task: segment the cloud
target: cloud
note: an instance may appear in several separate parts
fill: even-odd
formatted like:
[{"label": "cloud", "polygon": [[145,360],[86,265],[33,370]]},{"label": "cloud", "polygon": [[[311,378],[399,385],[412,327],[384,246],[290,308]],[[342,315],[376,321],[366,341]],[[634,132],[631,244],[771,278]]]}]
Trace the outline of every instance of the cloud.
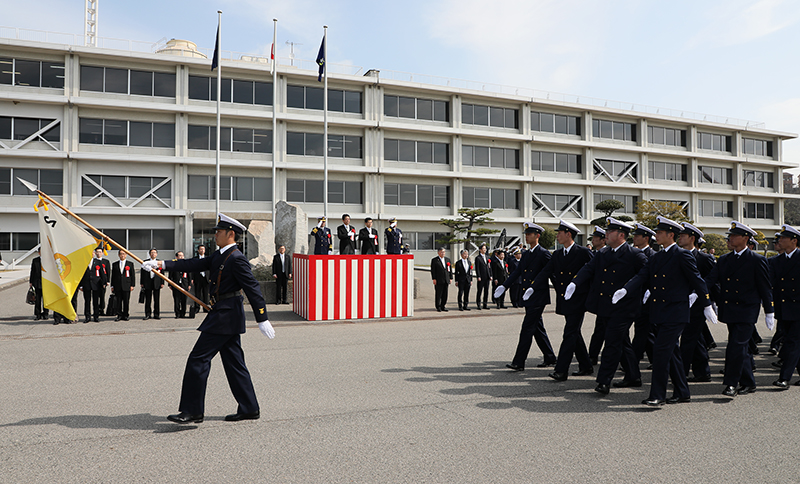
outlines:
[{"label": "cloud", "polygon": [[762,0],[755,2],[739,0],[735,2],[727,1],[711,5],[699,3],[698,7],[705,5],[705,15],[707,26],[687,41],[687,47],[694,48],[699,46],[710,47],[727,47],[740,45],[757,40],[780,31],[797,23],[800,19],[800,4],[794,0]]},{"label": "cloud", "polygon": [[[775,129],[796,134],[800,134],[800,120],[797,115],[800,110],[800,98],[791,98],[766,105],[758,111],[760,118],[770,120],[766,127],[769,129]],[[800,164],[800,140],[794,139],[783,143],[782,161],[789,163]],[[797,173],[800,168],[793,168],[792,172]]]}]

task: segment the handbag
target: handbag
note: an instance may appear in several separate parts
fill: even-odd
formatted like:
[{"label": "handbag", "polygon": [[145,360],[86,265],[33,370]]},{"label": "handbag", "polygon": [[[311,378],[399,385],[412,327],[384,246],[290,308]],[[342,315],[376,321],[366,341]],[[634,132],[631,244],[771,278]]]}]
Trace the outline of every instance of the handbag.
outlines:
[{"label": "handbag", "polygon": [[112,316],[117,315],[118,311],[118,299],[116,294],[112,293],[109,297],[108,303],[106,307],[106,316]]},{"label": "handbag", "polygon": [[27,304],[31,305],[35,305],[36,297],[36,293],[35,289],[31,286],[28,291],[26,295],[26,299],[25,300]]},{"label": "handbag", "polygon": [[144,289],[140,289],[140,295],[139,293],[138,303],[140,304],[144,304],[145,302],[145,294]]}]

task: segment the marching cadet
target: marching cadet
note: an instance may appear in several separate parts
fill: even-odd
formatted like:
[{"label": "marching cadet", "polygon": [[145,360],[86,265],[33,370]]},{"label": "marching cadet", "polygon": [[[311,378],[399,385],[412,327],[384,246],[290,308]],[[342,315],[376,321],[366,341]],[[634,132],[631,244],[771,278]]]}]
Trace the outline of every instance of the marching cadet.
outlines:
[{"label": "marching cadet", "polygon": [[605,327],[604,344],[601,361],[596,380],[598,384],[594,391],[604,395],[609,393],[612,380],[617,367],[621,362],[626,375],[623,381],[614,383],[614,387],[638,387],[642,385],[640,371],[629,340],[629,331],[634,319],[641,309],[641,292],[633,289],[629,295],[617,304],[612,303],[613,294],[620,289],[645,266],[647,257],[640,250],[627,245],[626,240],[633,227],[612,217],[608,217],[605,233],[608,248],[595,252],[594,256],[579,272],[565,290],[564,299],[569,301],[579,288],[585,290],[585,285],[590,285],[586,303],[587,310],[597,315],[597,325]]},{"label": "marching cadet", "polygon": [[[776,327],[770,343],[770,353],[774,355],[779,355],[780,349],[782,348],[782,342],[784,330],[781,320],[776,318]],[[780,232],[776,232],[774,235],[773,244],[777,255],[768,259],[771,280],[776,269],[775,264],[778,260],[778,256],[782,255],[784,252],[780,243]],[[779,356],[779,360],[771,364],[777,368],[781,368],[782,362]]]},{"label": "marching cadet", "polygon": [[397,219],[393,217],[389,221],[389,227],[385,228],[386,248],[386,253],[389,254],[398,255],[402,253],[402,237],[403,239],[402,231],[397,226]]},{"label": "marching cadet", "polygon": [[[542,290],[535,293],[527,300],[521,302],[526,312],[522,325],[518,344],[513,361],[505,366],[514,371],[523,371],[534,338],[544,357],[543,362],[536,366],[542,368],[552,366],[556,363],[556,357],[554,353],[543,323],[542,314],[545,306],[550,303],[550,292]],[[550,252],[539,245],[538,241],[544,229],[531,221],[523,224],[526,243],[532,247],[523,254],[516,270],[506,278],[505,282],[497,287],[494,293],[494,298],[499,298],[518,277],[523,287],[527,290],[531,285],[534,279],[548,263],[551,257]]]},{"label": "marching cadet", "polygon": [[[656,242],[664,248],[648,260],[647,264],[622,288],[616,291],[612,298],[612,304],[618,304],[630,292],[638,298],[642,288],[646,289],[644,298],[652,300],[650,308],[652,324],[657,328],[653,351],[651,387],[649,397],[641,403],[650,406],[691,402],[690,394],[682,361],[679,340],[685,326],[689,323],[691,306],[696,304],[704,307],[704,316],[715,323],[716,316],[712,308],[706,285],[697,269],[695,259],[690,251],[678,247],[675,241],[684,228],[680,224],[664,217],[657,216]],[[672,380],[673,396],[666,398],[668,379]]]},{"label": "marching cadet", "polygon": [[588,292],[588,286],[584,286],[567,303],[564,298],[566,287],[582,267],[595,256],[591,250],[574,243],[574,238],[581,232],[576,226],[561,219],[556,232],[557,241],[564,247],[555,251],[547,265],[535,278],[531,288],[527,289],[523,299],[527,299],[536,291],[549,291],[548,279],[552,281],[556,294],[556,314],[565,316],[565,323],[562,341],[554,370],[548,376],[557,381],[567,381],[569,368],[574,354],[578,362],[578,371],[573,373],[573,376],[591,375],[594,371],[581,332],[581,328],[586,310],[585,303]]},{"label": "marching cadet", "polygon": [[783,224],[779,239],[779,244],[783,254],[776,256],[771,275],[773,292],[775,300],[775,317],[783,327],[784,333],[781,353],[782,359],[782,364],[779,378],[772,384],[783,390],[787,389],[792,375],[800,360],[800,254],[797,249],[800,236],[800,231],[791,226]]},{"label": "marching cadet", "polygon": [[735,220],[727,233],[730,252],[721,256],[705,281],[707,286],[713,286],[718,283],[720,294],[717,304],[719,311],[718,320],[728,325],[728,341],[725,358],[724,389],[722,394],[731,397],[754,392],[756,388],[753,372],[753,358],[748,348],[759,314],[759,303],[765,310],[767,327],[771,330],[774,326],[774,309],[767,262],[764,257],[748,249],[747,244],[750,237],[755,235],[755,230]]},{"label": "marching cadet", "polygon": [[[494,256],[490,259],[491,269],[491,275],[493,283],[493,291],[495,291],[498,286],[504,283],[509,274],[508,265],[505,260],[505,253],[500,249],[496,249]],[[501,296],[493,298],[497,308],[498,309],[505,309],[505,296],[503,293]]]},{"label": "marching cadet", "polygon": [[[509,296],[513,307],[516,308],[520,306],[521,296],[521,285],[519,279],[518,279],[512,283],[509,290]],[[517,268],[522,255],[522,252],[519,246],[515,246],[510,251],[511,255],[508,259],[508,270],[509,274],[513,273]]]},{"label": "marching cadet", "polygon": [[373,223],[373,219],[370,216],[365,219],[365,228],[360,229],[358,238],[361,244],[360,251],[360,255],[373,255],[379,253],[379,248],[378,233],[376,229],[372,227]]},{"label": "marching cadet", "polygon": [[182,424],[204,422],[204,402],[211,361],[219,352],[230,388],[238,404],[236,413],[225,417],[226,422],[260,418],[260,410],[249,372],[245,364],[240,335],[246,331],[242,291],[247,296],[261,332],[270,339],[274,338],[274,330],[269,322],[264,299],[247,258],[239,251],[236,243],[245,230],[244,225],[230,217],[220,214],[217,219],[215,241],[218,248],[210,257],[165,261],[151,260],[143,262],[142,269],[146,271],[162,268],[168,271],[194,272],[210,270],[212,308],[198,329],[201,333],[188,358],[183,379],[179,413],[166,417],[171,421]]},{"label": "marching cadet", "polygon": [[[595,324],[588,348],[588,352],[590,357],[591,362],[594,366],[598,364],[599,356],[604,343],[606,329],[604,325],[607,320],[603,318],[595,318]],[[602,228],[595,225],[593,233],[591,235],[591,249],[594,254],[606,248],[606,231]],[[587,308],[587,312],[595,312],[591,309]]]},{"label": "marching cadet", "polygon": [[[688,382],[711,382],[708,350],[704,335],[707,325],[703,306],[696,304],[691,306],[689,324],[684,328],[680,343],[682,359],[686,376],[690,371],[690,367],[693,372],[693,377],[687,379]],[[706,278],[716,263],[715,257],[698,250],[704,233],[688,222],[682,222],[683,229],[678,237],[678,245],[682,248],[690,251],[695,258],[697,267],[701,277]],[[713,300],[717,295],[716,288],[708,287],[709,294]]]},{"label": "marching cadet", "polygon": [[606,230],[600,227],[595,225],[594,227],[594,231],[591,235],[591,251],[595,252],[599,251],[605,247],[606,247]]},{"label": "marching cadet", "polygon": [[[645,354],[652,363],[652,352],[655,336],[650,320],[649,300],[643,304],[641,313],[634,319],[634,336],[632,341],[632,345],[637,361],[641,361]],[[634,229],[632,233],[633,246],[641,250],[649,260],[656,253],[650,245],[651,239],[655,237],[655,232],[646,226],[640,223],[634,223]]]},{"label": "marching cadet", "polygon": [[354,227],[350,223],[350,214],[343,214],[342,217],[343,224],[337,227],[337,237],[339,240],[339,251],[340,255],[350,255],[355,254],[356,242],[356,232]]},{"label": "marching cadet", "polygon": [[326,217],[323,216],[318,218],[318,224],[310,233],[315,237],[315,242],[314,255],[331,255],[333,252],[333,248],[331,231],[326,226]]}]

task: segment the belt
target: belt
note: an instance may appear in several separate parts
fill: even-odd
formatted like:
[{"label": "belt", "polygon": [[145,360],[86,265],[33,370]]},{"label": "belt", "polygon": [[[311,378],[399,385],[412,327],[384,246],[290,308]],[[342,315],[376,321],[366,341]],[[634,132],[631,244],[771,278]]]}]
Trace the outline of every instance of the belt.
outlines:
[{"label": "belt", "polygon": [[223,300],[239,296],[241,292],[237,291],[234,291],[236,292],[230,292],[217,295],[213,295],[211,296],[211,300],[212,304],[215,304],[220,301]]}]

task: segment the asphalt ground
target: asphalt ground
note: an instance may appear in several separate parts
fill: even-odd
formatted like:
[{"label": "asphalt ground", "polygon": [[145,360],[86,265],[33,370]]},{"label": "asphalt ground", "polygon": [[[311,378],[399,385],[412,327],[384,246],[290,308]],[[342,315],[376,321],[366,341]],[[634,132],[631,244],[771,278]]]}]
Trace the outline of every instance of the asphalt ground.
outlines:
[{"label": "asphalt ground", "polygon": [[[713,382],[690,384],[693,402],[652,409],[640,404],[647,395],[650,376],[643,365],[644,388],[615,389],[605,398],[594,393],[594,377],[571,377],[567,382],[554,382],[546,376],[551,369],[536,369],[542,357],[534,344],[526,372],[512,373],[503,368],[514,353],[523,312],[517,309],[438,313],[433,310],[432,291],[424,277],[414,319],[309,324],[282,307],[269,313],[278,335],[271,341],[260,334],[252,318],[241,340],[261,406],[261,420],[230,423],[222,419],[237,409],[218,359],[213,360],[206,401],[206,421],[181,427],[166,420],[166,414],[176,413],[185,359],[196,339],[198,320],[168,318],[172,300],[166,302],[161,321],[142,321],[138,303],[129,322],[114,322],[109,316],[97,323],[62,325],[32,321],[31,307],[24,304],[25,283],[0,292],[0,482],[276,482],[485,483],[682,482],[799,482],[797,451],[800,446],[797,386],[779,393],[770,384],[778,375],[769,365],[776,358],[765,354],[769,337],[762,320],[758,326],[766,341],[756,359],[758,392],[731,399],[720,395],[726,331],[723,324],[711,328],[720,347],[712,351]],[[554,346],[559,344],[564,321],[549,306],[543,317]],[[595,318],[588,314],[583,336],[588,340]]]}]

